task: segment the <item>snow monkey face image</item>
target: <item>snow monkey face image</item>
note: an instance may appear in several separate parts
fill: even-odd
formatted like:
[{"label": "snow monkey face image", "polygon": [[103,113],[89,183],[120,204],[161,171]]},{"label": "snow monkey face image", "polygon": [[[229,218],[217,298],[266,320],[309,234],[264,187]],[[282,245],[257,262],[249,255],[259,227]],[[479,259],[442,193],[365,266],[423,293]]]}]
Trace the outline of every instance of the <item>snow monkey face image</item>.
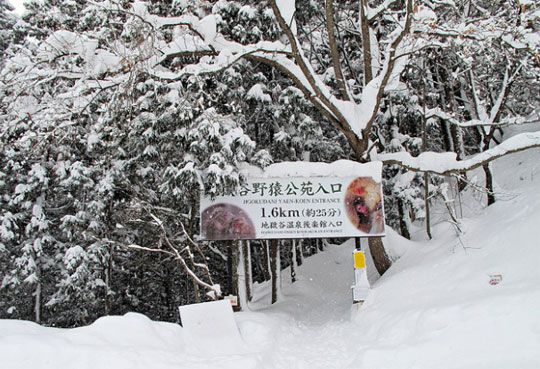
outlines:
[{"label": "snow monkey face image", "polygon": [[218,203],[207,208],[202,212],[201,219],[201,234],[204,239],[215,240],[250,239],[255,238],[255,228],[249,216],[240,208],[234,205],[223,203]]},{"label": "snow monkey face image", "polygon": [[346,191],[345,198],[345,206],[348,218],[354,224],[356,228],[365,233],[372,234],[379,234],[384,232],[384,223],[382,205],[382,197],[379,183],[368,177],[358,177],[350,183]]}]

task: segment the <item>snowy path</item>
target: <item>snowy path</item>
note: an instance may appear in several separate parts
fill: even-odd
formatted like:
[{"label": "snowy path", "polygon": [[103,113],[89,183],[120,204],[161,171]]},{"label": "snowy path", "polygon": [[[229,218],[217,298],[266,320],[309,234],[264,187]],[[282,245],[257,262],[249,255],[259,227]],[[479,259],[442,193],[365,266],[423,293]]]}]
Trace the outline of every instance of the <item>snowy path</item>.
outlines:
[{"label": "snowy path", "polygon": [[266,312],[278,311],[287,313],[300,324],[317,325],[343,320],[349,313],[352,301],[350,288],[354,281],[352,261],[352,252],[354,248],[351,241],[346,244],[338,246],[332,245],[323,252],[313,256],[306,260],[298,273],[297,280],[294,284],[290,283],[289,269],[282,271],[283,291],[282,301],[273,306],[264,308]]},{"label": "snowy path", "polygon": [[[353,283],[352,254],[354,247],[352,242],[339,246],[330,246],[327,250],[308,259],[302,267],[297,282],[291,285],[288,280],[287,269],[281,276],[288,281],[284,281],[283,301],[262,310],[269,316],[275,316],[277,320],[285,320],[287,324],[280,324],[274,333],[275,340],[272,350],[275,354],[270,357],[263,356],[258,367],[267,368],[344,368],[349,366],[351,359],[347,352],[350,343],[346,342],[355,330],[354,324],[349,321],[352,301],[350,287]],[[240,314],[239,320],[249,319],[250,313]],[[245,334],[245,339],[249,342],[250,336]]]}]

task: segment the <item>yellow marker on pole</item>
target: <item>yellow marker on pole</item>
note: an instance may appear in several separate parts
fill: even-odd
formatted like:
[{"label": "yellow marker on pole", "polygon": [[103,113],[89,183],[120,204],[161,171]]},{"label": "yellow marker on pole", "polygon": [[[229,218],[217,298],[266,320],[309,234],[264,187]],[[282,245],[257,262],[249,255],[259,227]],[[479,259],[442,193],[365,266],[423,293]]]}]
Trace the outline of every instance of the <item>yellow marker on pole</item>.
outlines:
[{"label": "yellow marker on pole", "polygon": [[358,250],[354,250],[356,251],[353,254],[354,264],[354,268],[357,269],[361,269],[366,267],[365,259],[365,255],[364,252]]}]

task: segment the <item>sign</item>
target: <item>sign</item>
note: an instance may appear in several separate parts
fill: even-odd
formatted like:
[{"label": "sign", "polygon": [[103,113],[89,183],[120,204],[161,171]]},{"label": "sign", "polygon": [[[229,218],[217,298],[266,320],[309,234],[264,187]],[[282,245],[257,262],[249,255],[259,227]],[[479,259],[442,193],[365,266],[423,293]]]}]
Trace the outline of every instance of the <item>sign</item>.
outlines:
[{"label": "sign", "polygon": [[236,195],[226,196],[219,196],[213,199],[201,197],[201,238],[207,240],[272,239],[349,237],[384,236],[384,215],[381,185],[370,177],[291,177],[289,178],[251,178],[241,187]]},{"label": "sign", "polygon": [[238,305],[238,296],[232,295],[227,295],[229,296],[225,296],[224,299],[229,301],[232,307],[237,307]]},{"label": "sign", "polygon": [[206,357],[210,354],[217,355],[225,355],[242,354],[246,353],[246,348],[235,321],[232,308],[230,302],[225,300],[214,301],[180,306],[179,309],[181,321],[183,328],[182,333],[185,344],[190,352]]}]

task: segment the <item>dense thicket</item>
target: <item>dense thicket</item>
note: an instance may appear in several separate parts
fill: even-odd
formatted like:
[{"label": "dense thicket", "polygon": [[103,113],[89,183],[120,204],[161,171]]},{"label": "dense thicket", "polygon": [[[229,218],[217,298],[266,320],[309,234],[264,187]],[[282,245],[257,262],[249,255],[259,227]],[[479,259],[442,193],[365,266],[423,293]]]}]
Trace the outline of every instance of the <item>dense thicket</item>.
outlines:
[{"label": "dense thicket", "polygon": [[[198,242],[198,201],[200,190],[210,195],[233,192],[242,179],[236,168],[244,162],[263,167],[279,161],[333,161],[338,159],[369,160],[377,154],[407,152],[416,157],[423,152],[455,152],[459,160],[487,150],[503,141],[506,126],[538,120],[540,8],[537,1],[417,1],[412,8],[412,1],[334,1],[330,10],[324,1],[297,1],[293,20],[285,27],[275,13],[275,1],[206,1],[100,2],[50,0],[29,3],[27,11],[17,25],[0,1],[2,68],[0,83],[0,317],[32,319],[53,325],[73,326],[90,322],[101,315],[138,311],[160,320],[176,320],[176,306],[221,292],[228,293],[227,244]],[[410,171],[397,164],[384,167],[387,223],[408,237],[411,224],[424,224],[430,200],[440,196],[448,200],[448,187],[456,182],[446,177]],[[380,89],[368,128],[359,134],[338,119],[341,107],[333,98],[363,106],[373,85]],[[334,97],[309,95],[310,88],[300,84],[283,64],[307,60],[312,72]],[[260,241],[251,245],[255,280],[268,279],[268,245]],[[300,48],[296,52],[268,49],[287,40],[286,29],[292,30]],[[306,241],[299,245],[304,254],[316,253],[322,242]],[[215,32],[232,43],[228,49],[216,50]],[[326,98],[340,109],[333,113],[319,103]],[[283,244],[283,267],[290,261],[290,245]],[[201,26],[205,18],[215,20],[215,29]],[[240,45],[266,51],[238,52]],[[458,182],[461,189],[468,183],[462,172]],[[491,202],[493,188],[488,179],[487,189]],[[483,168],[490,179],[488,163]],[[400,56],[391,46],[399,46]]]}]

